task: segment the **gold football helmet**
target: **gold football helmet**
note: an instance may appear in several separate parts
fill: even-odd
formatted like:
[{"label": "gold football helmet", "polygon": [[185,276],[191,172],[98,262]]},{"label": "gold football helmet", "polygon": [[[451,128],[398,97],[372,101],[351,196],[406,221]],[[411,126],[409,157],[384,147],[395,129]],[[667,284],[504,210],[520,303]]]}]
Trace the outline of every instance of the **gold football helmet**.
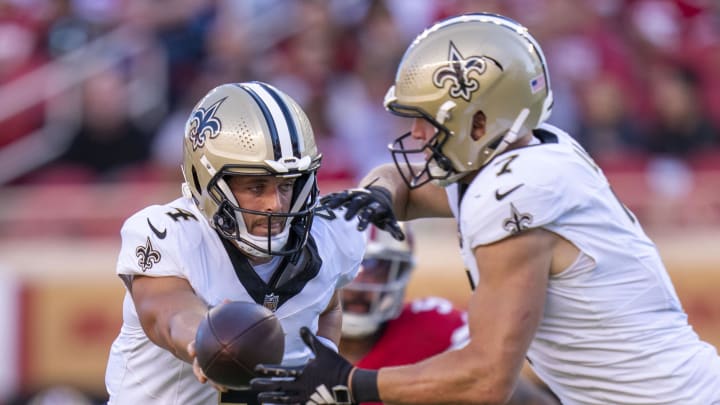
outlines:
[{"label": "gold football helmet", "polygon": [[[318,193],[316,176],[321,160],[309,120],[298,104],[286,94],[267,84],[259,82],[220,85],[210,91],[192,110],[185,126],[183,173],[185,180],[184,193],[192,198],[210,224],[224,237],[234,242],[241,249],[252,256],[291,255],[301,250],[308,238]],[[274,176],[295,179],[290,211],[285,213],[255,211],[240,207],[228,185],[227,178],[234,175],[251,176]],[[256,236],[249,233],[242,216],[242,212],[267,216],[268,224],[279,217],[285,219],[283,230],[279,235]]]},{"label": "gold football helmet", "polygon": [[414,255],[413,236],[411,230],[406,223],[398,223],[407,237],[401,242],[393,238],[390,233],[383,231],[372,225],[367,229],[368,235],[366,250],[357,277],[350,283],[343,288],[341,295],[344,308],[342,326],[342,335],[346,337],[355,338],[367,336],[377,331],[384,322],[395,318],[400,314],[404,301],[406,288],[415,265]]},{"label": "gold football helmet", "polygon": [[[485,165],[490,159],[527,132],[537,127],[549,117],[553,102],[546,62],[540,46],[524,27],[510,19],[499,15],[480,13],[456,16],[437,23],[427,29],[415,39],[404,54],[397,71],[394,84],[387,93],[384,104],[389,111],[400,116],[427,119],[438,131],[425,145],[414,145],[409,133],[400,136],[389,147],[396,165],[409,187],[414,188],[431,181],[444,186]],[[485,120],[485,134],[477,139],[472,138],[473,121],[477,112],[483,112]],[[426,162],[421,169],[412,169],[414,155]]]}]

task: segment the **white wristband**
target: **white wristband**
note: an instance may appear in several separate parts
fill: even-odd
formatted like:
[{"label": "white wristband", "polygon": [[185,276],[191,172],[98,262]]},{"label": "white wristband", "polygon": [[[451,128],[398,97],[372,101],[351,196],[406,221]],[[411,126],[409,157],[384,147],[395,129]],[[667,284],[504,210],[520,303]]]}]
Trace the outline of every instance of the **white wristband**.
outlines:
[{"label": "white wristband", "polygon": [[324,345],[332,350],[337,353],[338,353],[338,346],[331,340],[327,338],[322,336],[316,335],[317,339],[321,341]]}]

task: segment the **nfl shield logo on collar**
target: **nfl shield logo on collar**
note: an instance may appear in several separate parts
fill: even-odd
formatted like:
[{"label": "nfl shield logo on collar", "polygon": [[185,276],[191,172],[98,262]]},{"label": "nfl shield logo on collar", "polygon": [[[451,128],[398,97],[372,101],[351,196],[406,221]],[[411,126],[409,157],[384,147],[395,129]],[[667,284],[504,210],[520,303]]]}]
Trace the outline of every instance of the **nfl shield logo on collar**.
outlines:
[{"label": "nfl shield logo on collar", "polygon": [[279,296],[272,293],[270,293],[265,295],[263,303],[263,306],[269,309],[274,312],[275,312],[278,306],[279,300]]}]

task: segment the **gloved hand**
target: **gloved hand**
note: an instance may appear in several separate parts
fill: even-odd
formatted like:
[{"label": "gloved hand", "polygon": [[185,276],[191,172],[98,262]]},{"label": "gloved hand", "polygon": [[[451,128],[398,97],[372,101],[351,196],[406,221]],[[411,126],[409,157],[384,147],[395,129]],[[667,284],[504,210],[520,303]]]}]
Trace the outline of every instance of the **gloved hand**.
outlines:
[{"label": "gloved hand", "polygon": [[[315,358],[311,360],[302,368],[263,364],[256,366],[255,371],[260,377],[252,379],[250,383],[253,390],[260,391],[257,397],[261,403],[294,404],[304,404],[308,405],[321,404],[353,404],[358,402],[379,401],[379,396],[377,392],[377,372],[373,371],[354,368],[348,361],[320,342],[307,327],[303,327],[300,331],[301,336],[306,345],[314,352]],[[357,391],[354,399],[350,388],[350,384]],[[350,382],[359,374],[361,379],[354,383]]]},{"label": "gloved hand", "polygon": [[321,198],[320,203],[330,209],[334,209],[342,206],[346,208],[345,220],[349,220],[357,215],[359,220],[357,229],[362,232],[367,228],[368,224],[372,223],[380,229],[388,232],[397,240],[404,240],[405,236],[398,223],[393,211],[392,201],[390,192],[383,187],[377,186],[370,186],[365,188],[355,188],[329,194]]}]

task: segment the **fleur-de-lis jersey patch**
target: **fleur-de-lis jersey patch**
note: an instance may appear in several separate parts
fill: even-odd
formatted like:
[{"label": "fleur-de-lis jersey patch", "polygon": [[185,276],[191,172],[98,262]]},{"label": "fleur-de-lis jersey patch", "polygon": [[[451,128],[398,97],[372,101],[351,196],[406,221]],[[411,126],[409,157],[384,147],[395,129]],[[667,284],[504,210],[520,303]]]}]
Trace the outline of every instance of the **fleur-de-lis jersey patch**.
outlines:
[{"label": "fleur-de-lis jersey patch", "polygon": [[145,246],[141,245],[136,248],[136,256],[138,259],[138,265],[143,272],[151,269],[154,264],[160,262],[162,257],[159,251],[155,250],[153,247],[149,237],[148,236]]},{"label": "fleur-de-lis jersey patch", "polygon": [[502,66],[495,60],[487,56],[471,56],[465,59],[452,41],[449,44],[448,65],[438,68],[433,75],[433,84],[439,88],[444,88],[446,80],[450,82],[449,95],[454,98],[461,98],[469,102],[473,93],[480,88],[480,83],[475,77],[471,77],[471,73],[475,72],[478,76],[486,72],[488,60],[495,64],[501,70],[503,70]]},{"label": "fleur-de-lis jersey patch", "polygon": [[533,219],[532,215],[528,213],[520,213],[514,205],[513,203],[510,203],[511,213],[510,217],[505,219],[503,222],[503,228],[512,234],[515,234],[529,228],[532,223]]}]

